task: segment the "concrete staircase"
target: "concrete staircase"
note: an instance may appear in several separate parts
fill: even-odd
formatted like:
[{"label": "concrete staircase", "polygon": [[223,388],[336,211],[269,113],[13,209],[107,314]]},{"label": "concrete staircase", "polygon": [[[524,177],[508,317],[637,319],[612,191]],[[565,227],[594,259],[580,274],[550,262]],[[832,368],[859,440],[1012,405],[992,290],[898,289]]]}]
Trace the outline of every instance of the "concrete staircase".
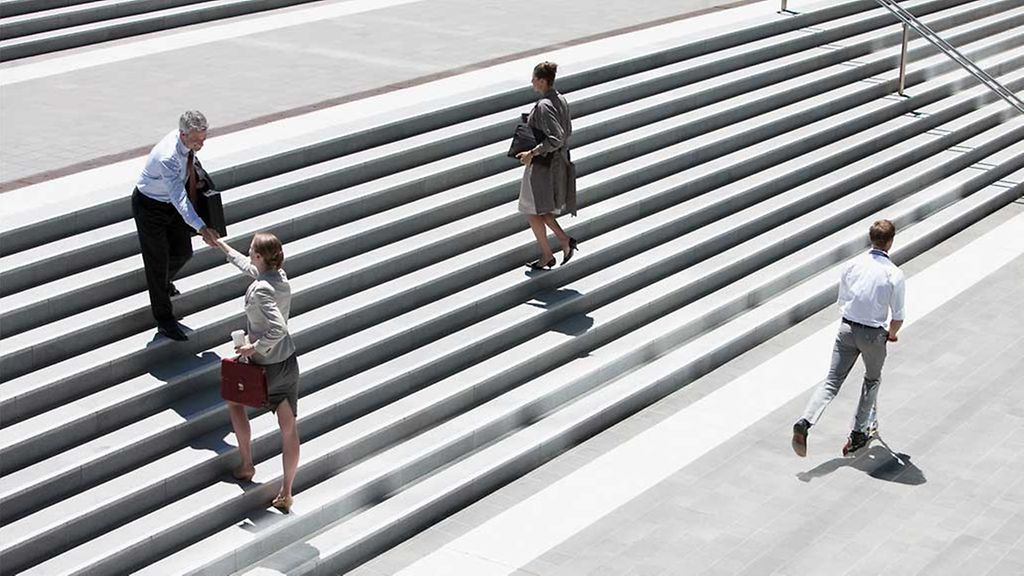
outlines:
[{"label": "concrete staircase", "polygon": [[0,0],[0,62],[7,61],[144,34],[312,2],[306,0]]},{"label": "concrete staircase", "polygon": [[[522,264],[536,255],[531,236],[515,207],[521,168],[504,156],[513,122],[533,99],[525,89],[500,94],[227,166],[214,175],[231,188],[224,194],[232,245],[244,251],[254,231],[271,230],[283,238],[293,290],[291,329],[301,356],[299,426],[304,441],[295,510],[287,517],[267,509],[280,481],[279,437],[272,414],[252,412],[256,481],[241,486],[228,475],[238,456],[217,385],[219,358],[231,354],[228,333],[244,324],[239,299],[247,283],[222,257],[197,242],[195,256],[175,285],[183,292],[174,305],[192,331],[184,345],[154,336],[128,198],[0,233],[0,572],[35,574],[226,574],[240,571],[333,574],[352,567],[826,306],[834,297],[837,266],[864,249],[868,222],[888,216],[901,228],[894,259],[905,262],[1024,192],[1024,119],[923,40],[911,41],[907,98],[894,97],[901,35],[893,17],[870,1],[853,0],[788,17],[767,14],[764,21],[637,59],[597,66],[558,80],[574,111],[573,157],[579,169],[580,218],[562,220],[582,249],[568,266],[526,275]],[[913,0],[904,5],[1014,91],[1024,87],[1024,8],[1018,0]]]}]

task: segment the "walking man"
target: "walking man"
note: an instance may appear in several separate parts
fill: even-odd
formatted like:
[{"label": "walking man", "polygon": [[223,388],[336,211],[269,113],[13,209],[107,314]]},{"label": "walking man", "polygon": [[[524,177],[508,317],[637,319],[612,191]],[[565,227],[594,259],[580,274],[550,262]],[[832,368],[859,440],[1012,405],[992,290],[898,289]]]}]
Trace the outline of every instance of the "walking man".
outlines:
[{"label": "walking man", "polygon": [[199,233],[207,244],[215,246],[219,234],[207,226],[195,211],[194,204],[198,188],[195,166],[195,155],[203,146],[207,134],[208,122],[201,112],[191,110],[181,114],[178,129],[168,134],[152,149],[132,195],[132,207],[142,253],[152,312],[160,334],[177,341],[189,339],[174,315],[171,297],[178,294],[171,281],[192,256],[191,236],[193,230]]},{"label": "walking man", "polygon": [[[870,252],[852,261],[844,270],[840,280],[838,304],[842,314],[842,321],[834,344],[830,368],[826,379],[817,387],[806,408],[803,417],[793,425],[792,447],[798,456],[806,456],[808,431],[819,419],[827,406],[835,397],[858,357],[862,355],[866,369],[859,402],[852,429],[842,452],[845,457],[866,446],[876,422],[875,407],[888,342],[895,342],[905,317],[905,276],[888,257],[895,235],[895,226],[890,220],[878,220],[870,227],[869,235],[872,246]],[[891,320],[887,329],[885,324],[891,310]]]}]

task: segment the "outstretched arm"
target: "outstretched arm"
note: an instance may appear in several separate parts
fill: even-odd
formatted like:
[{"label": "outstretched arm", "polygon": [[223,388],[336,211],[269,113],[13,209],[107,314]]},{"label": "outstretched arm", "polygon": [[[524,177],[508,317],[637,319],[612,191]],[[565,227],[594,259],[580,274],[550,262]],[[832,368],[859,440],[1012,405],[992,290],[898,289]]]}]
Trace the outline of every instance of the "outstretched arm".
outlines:
[{"label": "outstretched arm", "polygon": [[218,238],[216,241],[216,245],[225,255],[228,261],[239,269],[240,271],[249,276],[255,278],[259,275],[258,269],[253,265],[248,257],[235,250],[222,239]]}]

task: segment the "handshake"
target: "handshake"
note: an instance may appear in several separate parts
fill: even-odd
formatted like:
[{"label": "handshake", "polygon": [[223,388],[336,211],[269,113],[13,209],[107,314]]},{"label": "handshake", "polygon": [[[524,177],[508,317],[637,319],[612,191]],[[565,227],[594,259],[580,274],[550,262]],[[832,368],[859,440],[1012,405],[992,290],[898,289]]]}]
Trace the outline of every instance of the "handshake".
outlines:
[{"label": "handshake", "polygon": [[217,249],[219,246],[220,234],[214,229],[204,225],[199,231],[200,236],[201,236],[206,244]]}]

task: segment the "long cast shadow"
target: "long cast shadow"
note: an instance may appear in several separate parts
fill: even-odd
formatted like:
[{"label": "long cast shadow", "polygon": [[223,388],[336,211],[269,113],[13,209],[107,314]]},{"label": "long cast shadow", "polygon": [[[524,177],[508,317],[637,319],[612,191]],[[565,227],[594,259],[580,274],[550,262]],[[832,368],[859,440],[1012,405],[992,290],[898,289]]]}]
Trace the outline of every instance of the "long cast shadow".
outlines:
[{"label": "long cast shadow", "polygon": [[866,473],[873,478],[885,481],[908,485],[921,485],[927,481],[923,471],[911,462],[911,456],[893,451],[880,437],[872,438],[872,443],[878,443],[854,457],[840,457],[823,463],[808,471],[796,474],[799,480],[806,482],[828,475],[841,468],[851,467]]},{"label": "long cast shadow", "polygon": [[[549,309],[554,306],[571,300],[581,298],[582,294],[575,289],[564,289],[547,290],[540,292],[533,297],[534,301],[526,302],[531,306],[544,309]],[[570,336],[581,336],[591,329],[594,323],[594,319],[585,313],[579,313],[568,317],[551,326],[551,330]]]}]

